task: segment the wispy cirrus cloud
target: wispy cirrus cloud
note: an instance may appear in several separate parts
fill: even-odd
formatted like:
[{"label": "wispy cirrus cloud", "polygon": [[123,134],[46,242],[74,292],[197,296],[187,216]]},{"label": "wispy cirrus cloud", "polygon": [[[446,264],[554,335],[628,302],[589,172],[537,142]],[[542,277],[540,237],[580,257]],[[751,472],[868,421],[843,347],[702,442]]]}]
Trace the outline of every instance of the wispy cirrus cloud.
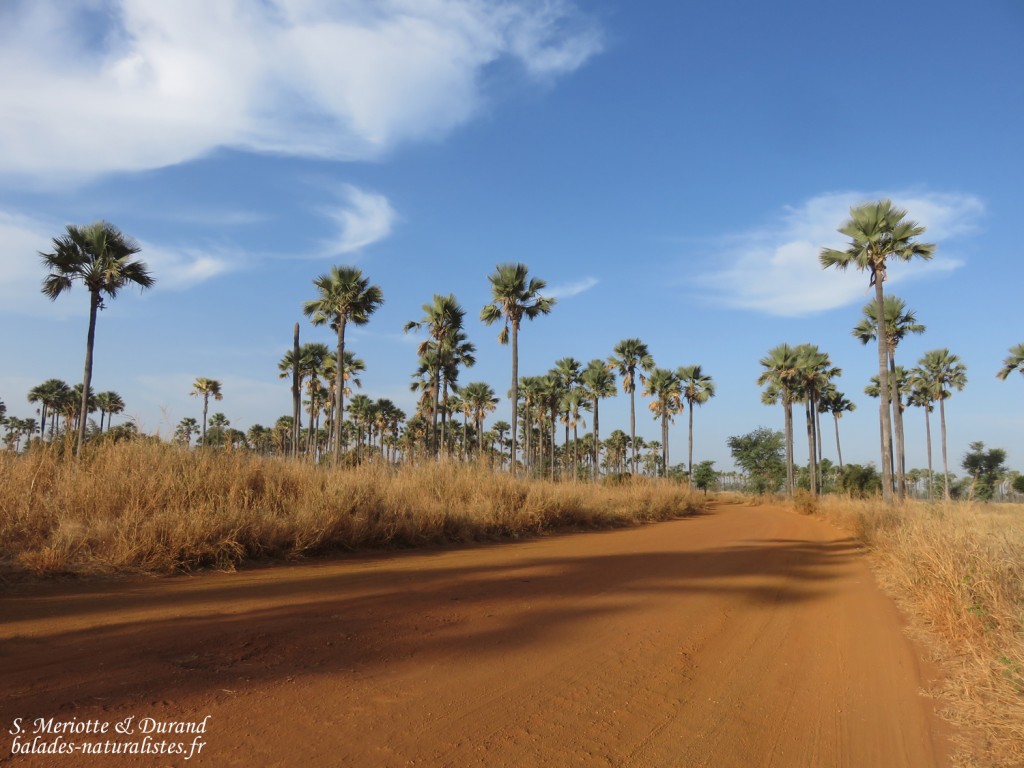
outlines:
[{"label": "wispy cirrus cloud", "polygon": [[372,244],[388,237],[397,218],[397,214],[384,195],[368,192],[351,185],[345,185],[341,191],[346,202],[340,209],[326,212],[329,217],[335,221],[338,227],[337,236],[325,244],[324,250],[327,255],[345,254],[359,251]]},{"label": "wispy cirrus cloud", "polygon": [[189,0],[161,3],[144,0],[93,0],[67,4],[61,0],[37,0],[0,5],[0,71],[6,72],[0,102],[0,173],[51,183],[113,172],[158,168],[196,158],[219,147],[332,159],[371,159],[404,142],[438,138],[474,117],[487,98],[488,71],[495,64],[512,61],[532,80],[548,80],[573,71],[602,49],[600,29],[569,0],[358,0],[335,4],[321,0],[266,0],[260,3]]},{"label": "wispy cirrus cloud", "polygon": [[928,231],[918,240],[940,244],[936,256],[930,262],[894,263],[887,272],[887,284],[897,284],[931,275],[952,272],[964,263],[951,253],[945,242],[974,230],[985,211],[984,203],[975,196],[955,193],[889,192],[864,193],[852,191],[819,195],[798,206],[785,209],[775,225],[726,237],[716,259],[724,265],[718,270],[697,277],[698,284],[708,291],[711,299],[725,305],[783,316],[803,316],[864,300],[867,278],[855,269],[844,271],[821,268],[819,254],[822,247],[844,249],[849,241],[836,231],[849,217],[850,208],[861,203],[888,197],[908,212],[908,218],[925,226]]},{"label": "wispy cirrus cloud", "polygon": [[596,278],[590,276],[571,282],[551,286],[544,291],[545,294],[551,297],[559,299],[564,299],[573,297],[591,289],[597,285],[600,281]]}]

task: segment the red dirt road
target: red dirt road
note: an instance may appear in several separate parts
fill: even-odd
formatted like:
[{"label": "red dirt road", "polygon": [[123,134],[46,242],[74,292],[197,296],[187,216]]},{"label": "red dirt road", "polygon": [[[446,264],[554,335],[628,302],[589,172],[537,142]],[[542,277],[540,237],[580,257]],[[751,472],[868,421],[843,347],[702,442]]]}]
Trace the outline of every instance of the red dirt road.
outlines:
[{"label": "red dirt road", "polygon": [[[882,595],[853,543],[825,523],[769,507],[723,506],[704,516],[636,528],[441,551],[377,554],[184,578],[22,586],[0,598],[1,764],[5,766],[205,766],[209,768],[293,766],[598,766],[923,768],[947,765],[947,746],[929,700],[919,694],[927,682],[894,605]],[[43,734],[37,744],[76,745],[76,753],[61,755],[10,753],[32,744],[37,718],[109,725],[108,734]],[[143,720],[194,723],[208,716],[204,734],[142,734]],[[186,754],[82,754],[82,748],[141,748],[161,742],[183,745]],[[113,733],[130,716],[126,735]],[[203,749],[185,759],[195,740]]]}]

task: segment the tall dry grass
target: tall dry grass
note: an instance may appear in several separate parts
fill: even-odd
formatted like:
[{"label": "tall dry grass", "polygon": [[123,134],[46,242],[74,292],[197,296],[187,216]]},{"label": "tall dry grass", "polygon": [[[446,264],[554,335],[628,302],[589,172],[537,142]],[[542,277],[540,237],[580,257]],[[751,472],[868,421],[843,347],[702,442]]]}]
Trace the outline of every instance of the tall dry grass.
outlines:
[{"label": "tall dry grass", "polygon": [[192,451],[165,444],[143,441],[95,446],[78,460],[64,458],[55,450],[38,450],[19,456],[0,451],[0,576],[186,571],[202,567],[231,568],[244,561],[270,557],[293,557],[329,551],[479,540],[529,535],[563,527],[604,527],[671,518],[696,510],[704,500],[678,484],[640,480],[620,485],[558,484],[514,478],[482,468],[444,462],[400,469],[381,464],[348,469],[330,469],[238,452]]},{"label": "tall dry grass", "polygon": [[1024,766],[1024,505],[910,502],[890,508],[878,502],[823,498],[817,508],[827,518],[850,531],[874,553],[880,582],[902,603],[913,624],[947,672],[941,695],[948,705],[944,714],[964,728],[958,764],[1005,768]]}]

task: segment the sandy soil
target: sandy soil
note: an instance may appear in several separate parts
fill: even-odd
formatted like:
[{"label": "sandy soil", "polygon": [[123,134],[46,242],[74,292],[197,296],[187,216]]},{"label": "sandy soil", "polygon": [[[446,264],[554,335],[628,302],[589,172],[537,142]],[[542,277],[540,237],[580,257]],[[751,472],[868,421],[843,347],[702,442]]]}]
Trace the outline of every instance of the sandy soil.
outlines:
[{"label": "sandy soil", "polygon": [[[617,531],[557,536],[515,543],[423,552],[376,554],[181,578],[23,586],[0,597],[0,726],[5,734],[0,763],[6,766],[454,766],[788,766],[870,768],[947,766],[948,746],[930,700],[921,695],[930,674],[904,634],[898,610],[878,589],[856,546],[831,526],[779,509],[735,505],[683,520]],[[181,743],[184,754],[84,755],[80,746],[154,748]],[[108,733],[35,734],[36,718],[94,729],[108,723]],[[152,722],[195,724],[208,716],[203,733],[144,734],[139,727]],[[10,754],[15,745],[77,745],[72,754]],[[185,759],[195,741],[203,748]]]}]

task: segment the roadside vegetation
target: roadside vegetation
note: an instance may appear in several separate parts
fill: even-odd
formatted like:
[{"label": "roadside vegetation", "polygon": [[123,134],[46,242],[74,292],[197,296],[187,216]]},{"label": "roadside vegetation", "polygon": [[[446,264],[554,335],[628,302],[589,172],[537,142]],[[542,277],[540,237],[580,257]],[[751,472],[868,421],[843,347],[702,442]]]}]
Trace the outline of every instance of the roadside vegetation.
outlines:
[{"label": "roadside vegetation", "polygon": [[293,558],[325,552],[514,538],[563,529],[612,527],[673,518],[692,513],[704,504],[703,496],[676,482],[647,477],[599,483],[554,483],[517,477],[485,467],[452,461],[426,462],[399,468],[375,460],[350,468],[322,467],[240,451],[191,450],[151,439],[89,445],[76,460],[70,460],[57,447],[41,447],[20,455],[0,451],[0,578],[137,572],[172,573],[207,567],[233,568],[245,562],[265,558]]},{"label": "roadside vegetation", "polygon": [[871,551],[879,581],[901,604],[918,639],[930,649],[945,672],[940,694],[944,716],[959,725],[960,765],[1008,768],[1024,765],[1024,504],[909,501],[896,506],[885,505],[880,498],[860,499],[829,495],[817,500],[813,510],[851,533]]}]

